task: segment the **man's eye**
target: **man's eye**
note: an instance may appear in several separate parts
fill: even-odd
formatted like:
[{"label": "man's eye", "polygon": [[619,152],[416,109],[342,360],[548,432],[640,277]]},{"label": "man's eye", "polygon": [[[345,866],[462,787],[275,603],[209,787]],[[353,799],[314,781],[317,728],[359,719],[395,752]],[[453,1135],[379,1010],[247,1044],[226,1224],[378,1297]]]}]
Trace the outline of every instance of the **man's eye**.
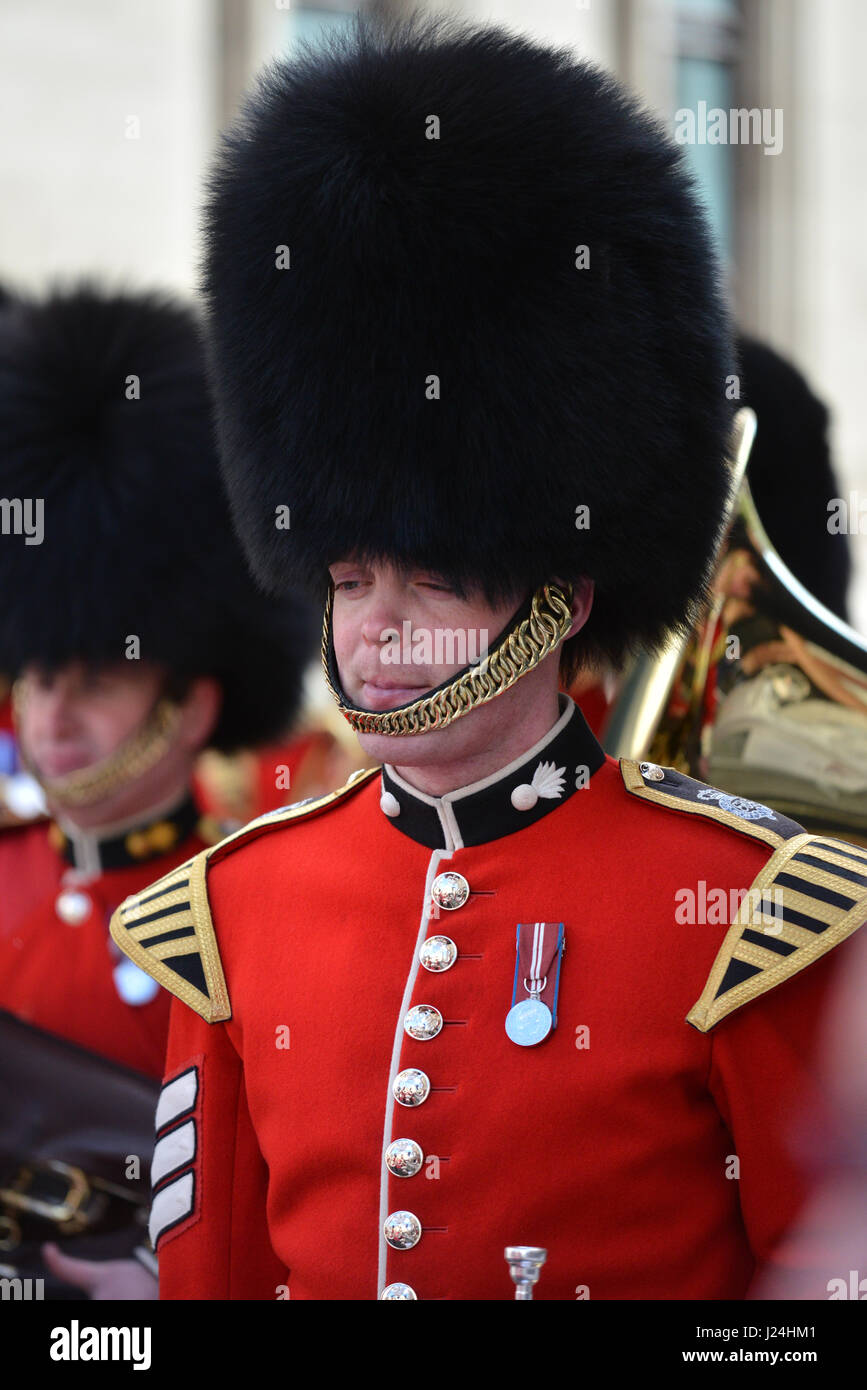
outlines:
[{"label": "man's eye", "polygon": [[353,587],[358,585],[360,581],[354,580],[345,580],[343,581],[335,582],[334,587],[336,591]]}]

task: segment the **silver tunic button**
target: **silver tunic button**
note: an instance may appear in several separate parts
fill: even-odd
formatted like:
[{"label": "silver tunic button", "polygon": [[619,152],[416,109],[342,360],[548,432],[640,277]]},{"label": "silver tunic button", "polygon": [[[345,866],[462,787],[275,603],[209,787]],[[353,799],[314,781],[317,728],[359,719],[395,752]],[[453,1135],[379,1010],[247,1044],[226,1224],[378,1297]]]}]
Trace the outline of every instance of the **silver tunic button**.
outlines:
[{"label": "silver tunic button", "polygon": [[644,780],[661,781],[665,779],[665,773],[662,767],[653,763],[647,762],[643,762],[639,764],[639,770]]},{"label": "silver tunic button", "polygon": [[418,1301],[416,1293],[408,1284],[400,1282],[395,1282],[387,1286],[380,1295],[380,1301]]},{"label": "silver tunic button", "polygon": [[79,890],[71,889],[64,889],[58,894],[55,904],[55,909],[59,918],[68,925],[76,926],[82,924],[90,914],[93,904],[89,895]]},{"label": "silver tunic button", "polygon": [[422,1227],[418,1217],[409,1211],[401,1210],[390,1214],[384,1222],[383,1231],[387,1244],[397,1250],[404,1250],[412,1248],[420,1241],[422,1233]]},{"label": "silver tunic button", "polygon": [[468,882],[463,875],[454,871],[448,871],[437,875],[433,882],[431,893],[434,902],[439,908],[450,911],[460,909],[466,902],[470,892]]},{"label": "silver tunic button", "polygon": [[385,1153],[385,1164],[391,1174],[397,1177],[406,1178],[414,1176],[419,1172],[424,1162],[424,1155],[422,1149],[415,1141],[408,1139],[397,1139],[390,1144]]},{"label": "silver tunic button", "polygon": [[404,1107],[415,1107],[425,1102],[430,1092],[431,1086],[429,1079],[424,1072],[416,1068],[409,1068],[400,1072],[396,1077],[393,1083],[392,1089],[395,1100]]},{"label": "silver tunic button", "polygon": [[428,971],[436,973],[443,972],[451,968],[458,956],[458,948],[452,939],[443,935],[436,935],[425,940],[420,949],[419,956],[421,965]]},{"label": "silver tunic button", "polygon": [[423,1004],[412,1007],[405,1017],[404,1026],[406,1033],[416,1040],[425,1041],[434,1038],[441,1030],[443,1026],[443,1019],[439,1010],[432,1005]]},{"label": "silver tunic button", "polygon": [[381,796],[380,801],[380,806],[385,815],[391,818],[396,818],[400,813],[400,805],[395,796],[390,791],[384,791]]}]

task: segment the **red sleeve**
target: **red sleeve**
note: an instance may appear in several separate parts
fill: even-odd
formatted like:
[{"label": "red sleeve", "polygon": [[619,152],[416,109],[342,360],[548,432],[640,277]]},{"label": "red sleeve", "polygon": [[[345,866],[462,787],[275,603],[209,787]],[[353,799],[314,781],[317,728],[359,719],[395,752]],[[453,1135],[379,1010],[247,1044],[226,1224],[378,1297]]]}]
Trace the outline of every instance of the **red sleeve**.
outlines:
[{"label": "red sleeve", "polygon": [[801,1287],[816,1287],[811,1297],[826,1298],[825,1286],[834,1255],[830,1232],[816,1229],[809,1244],[785,1242],[817,1179],[817,1136],[829,1137],[836,1123],[822,1075],[826,1011],[834,1006],[834,984],[846,970],[854,943],[850,938],[814,964],[720,1022],[712,1035],[712,1057],[708,1084],[722,1118],[732,1138],[732,1154],[737,1156],[739,1176],[731,1177],[732,1163],[724,1180],[737,1180],[744,1228],[756,1260],[755,1285],[783,1273],[787,1263],[797,1259]]},{"label": "red sleeve", "polygon": [[223,1024],[209,1025],[185,1005],[173,999],[165,1079],[157,1110],[150,1234],[159,1262],[160,1298],[171,1300],[278,1300],[289,1276],[271,1248],[266,1218],[267,1169],[258,1146],[247,1108],[242,1065]]}]

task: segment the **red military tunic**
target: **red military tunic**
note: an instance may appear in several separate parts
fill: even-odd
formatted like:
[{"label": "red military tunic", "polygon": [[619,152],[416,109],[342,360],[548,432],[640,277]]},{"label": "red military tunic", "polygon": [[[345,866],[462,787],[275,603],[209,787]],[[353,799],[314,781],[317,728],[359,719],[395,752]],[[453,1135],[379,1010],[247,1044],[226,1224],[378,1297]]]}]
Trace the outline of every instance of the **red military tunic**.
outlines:
[{"label": "red military tunic", "polygon": [[[794,1149],[798,1125],[821,1118],[814,1045],[826,986],[847,950],[826,951],[867,918],[867,852],[810,837],[768,808],[731,800],[676,773],[605,758],[571,700],[549,736],[496,776],[439,799],[415,792],[389,769],[363,776],[338,797],[263,818],[119,909],[111,931],[129,955],[186,1001],[174,1003],[165,1084],[158,1113],[151,1231],[160,1259],[161,1297],[173,1299],[376,1299],[386,1288],[422,1299],[501,1299],[513,1296],[502,1250],[511,1243],[548,1249],[537,1299],[740,1299],[794,1217],[806,1191]],[[518,1047],[503,1028],[514,995],[516,924],[563,923],[565,932],[556,1029],[537,1047]],[[676,920],[684,890],[747,890],[760,872],[808,843],[824,867],[784,864],[786,919],[764,946],[725,923]],[[429,917],[436,876],[453,869],[466,878],[470,895],[461,907]],[[458,959],[441,974],[420,967],[419,948],[434,933],[454,940]],[[383,1158],[396,1139],[415,1140],[425,1159],[415,1176],[394,1176]],[[393,1249],[382,1235],[387,1217],[401,1210],[416,1216],[422,1236],[411,1248]],[[439,1009],[444,1026],[427,1041],[407,1035],[405,1015],[419,1003]],[[396,1103],[394,1079],[408,1071],[423,1071],[431,1088],[417,1106]],[[704,988],[725,936],[741,943]],[[178,955],[166,955],[165,923],[174,922]],[[158,960],[147,954],[152,932],[163,942]]]},{"label": "red military tunic", "polygon": [[136,977],[111,940],[107,926],[121,900],[207,846],[198,832],[199,811],[190,802],[151,823],[99,838],[81,833],[72,838],[46,820],[0,831],[0,1007],[33,1024],[114,1061],[155,1077],[163,1075],[170,1001],[163,991],[153,991],[151,980]]}]

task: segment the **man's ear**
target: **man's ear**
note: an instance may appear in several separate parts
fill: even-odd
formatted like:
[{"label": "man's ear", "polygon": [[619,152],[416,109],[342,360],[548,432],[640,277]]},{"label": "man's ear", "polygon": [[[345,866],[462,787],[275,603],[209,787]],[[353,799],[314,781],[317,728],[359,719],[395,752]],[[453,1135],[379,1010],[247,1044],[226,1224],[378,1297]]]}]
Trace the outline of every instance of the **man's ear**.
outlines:
[{"label": "man's ear", "polygon": [[201,676],[192,680],[186,694],[178,703],[181,716],[179,731],[179,742],[191,752],[197,752],[207,746],[219,718],[222,704],[222,689],[215,677]]},{"label": "man's ear", "polygon": [[585,576],[574,582],[573,587],[572,613],[573,617],[572,624],[564,640],[568,640],[577,634],[586,623],[592,608],[594,593],[594,582]]}]

